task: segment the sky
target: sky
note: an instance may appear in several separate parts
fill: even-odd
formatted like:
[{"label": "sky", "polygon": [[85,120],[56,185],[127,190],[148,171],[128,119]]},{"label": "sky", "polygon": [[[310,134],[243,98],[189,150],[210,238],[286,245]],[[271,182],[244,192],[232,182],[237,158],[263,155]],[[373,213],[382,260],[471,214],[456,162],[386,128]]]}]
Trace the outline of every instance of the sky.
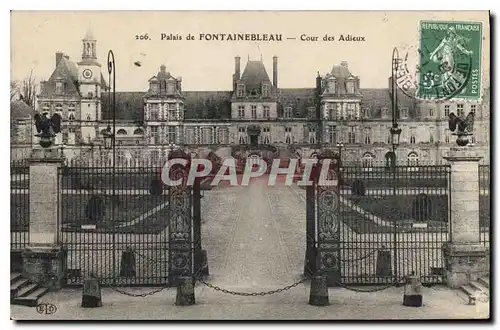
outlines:
[{"label": "sky", "polygon": [[[107,80],[106,62],[108,49],[112,49],[115,55],[117,91],[145,91],[148,86],[148,79],[157,73],[161,64],[165,64],[173,76],[182,77],[184,90],[231,90],[234,70],[234,56],[240,56],[242,73],[247,60],[263,60],[269,76],[272,80],[272,56],[278,56],[278,86],[284,88],[314,87],[317,72],[324,74],[343,61],[347,61],[351,73],[360,77],[361,88],[383,88],[387,86],[391,70],[392,49],[397,46],[400,52],[419,45],[419,20],[468,21],[483,22],[483,84],[489,81],[489,19],[487,11],[479,12],[397,12],[368,11],[362,12],[314,11],[292,12],[216,12],[114,11],[11,11],[11,80],[24,79],[32,69],[37,80],[49,78],[55,67],[55,52],[62,51],[75,61],[81,59],[83,35],[90,29],[98,41],[97,46],[98,61],[102,64],[102,71]],[[282,34],[285,40],[281,42],[231,41],[199,41],[199,33],[253,33]],[[364,42],[323,41],[324,35],[333,36],[337,39],[341,34],[364,37]],[[160,41],[161,33],[182,35],[184,40],[170,41]],[[300,41],[302,34],[309,36],[317,36],[319,41]],[[136,40],[135,36],[147,33],[151,40]],[[192,41],[185,40],[189,33],[197,38]],[[134,61],[142,61],[142,67],[133,66]]]}]

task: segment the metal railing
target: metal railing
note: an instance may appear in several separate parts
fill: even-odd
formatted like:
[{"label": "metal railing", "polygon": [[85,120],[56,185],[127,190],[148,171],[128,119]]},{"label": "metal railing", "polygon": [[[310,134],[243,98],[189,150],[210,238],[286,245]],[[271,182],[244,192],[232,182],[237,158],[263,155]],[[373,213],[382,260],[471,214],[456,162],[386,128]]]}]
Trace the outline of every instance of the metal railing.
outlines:
[{"label": "metal railing", "polygon": [[30,217],[29,194],[29,165],[24,161],[11,162],[10,187],[10,222],[11,250],[18,250],[26,247],[29,243],[29,221]]},{"label": "metal railing", "polygon": [[490,165],[479,165],[479,210],[480,232],[480,242],[489,247],[490,239],[491,216],[490,205],[491,196],[490,193],[491,184],[490,177]]},{"label": "metal railing", "polygon": [[449,200],[449,185],[450,167],[444,164],[436,166],[419,166],[416,172],[407,166],[385,167],[371,167],[371,171],[364,171],[358,167],[345,166],[340,168],[339,175],[341,235],[340,252],[342,282],[354,284],[379,284],[409,275],[414,271],[422,275],[422,282],[429,284],[444,282],[444,266],[441,248],[448,239],[448,222],[450,209]]}]

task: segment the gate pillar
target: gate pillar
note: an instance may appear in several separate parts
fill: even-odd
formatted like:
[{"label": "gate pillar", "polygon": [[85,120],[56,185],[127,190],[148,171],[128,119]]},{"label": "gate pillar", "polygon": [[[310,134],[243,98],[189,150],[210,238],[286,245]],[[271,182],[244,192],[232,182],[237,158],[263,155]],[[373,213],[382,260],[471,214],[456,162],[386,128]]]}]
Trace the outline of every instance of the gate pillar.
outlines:
[{"label": "gate pillar", "polygon": [[188,176],[190,167],[189,156],[182,151],[178,150],[170,153],[169,160],[178,158],[186,160],[186,165],[177,164],[173,164],[170,168],[168,172],[171,181],[181,183],[179,184],[170,186],[168,196],[169,200],[168,209],[169,233],[169,250],[168,271],[169,283],[173,285],[179,285],[182,278],[193,276],[193,242],[192,233],[193,225],[192,202],[192,187],[187,184]]},{"label": "gate pillar", "polygon": [[61,177],[58,170],[63,166],[64,159],[58,155],[57,147],[34,149],[29,162],[29,198],[30,218],[29,227],[30,241],[28,246],[22,251],[22,275],[33,282],[43,285],[52,289],[59,289],[63,283],[66,271],[66,253],[58,242],[59,223],[58,219],[61,203]]},{"label": "gate pillar", "polygon": [[315,219],[315,208],[316,204],[315,195],[315,191],[316,187],[313,180],[313,184],[306,186],[306,247],[304,269],[304,276],[310,276],[316,273],[316,265],[317,259],[316,242]]},{"label": "gate pillar", "polygon": [[317,205],[316,209],[317,219],[317,258],[318,270],[324,271],[327,276],[327,286],[338,286],[341,280],[340,233],[339,203],[338,180],[335,170],[328,166],[324,163],[324,157],[318,156],[319,162],[315,175],[316,185],[316,197]]},{"label": "gate pillar", "polygon": [[201,235],[201,182],[202,178],[196,178],[193,185],[193,230],[194,252],[194,273],[204,276],[208,276],[208,262],[207,258],[206,253],[202,248]]},{"label": "gate pillar", "polygon": [[469,282],[487,274],[489,261],[487,257],[487,248],[480,241],[479,204],[479,161],[482,157],[478,156],[473,148],[467,146],[451,148],[449,154],[443,158],[450,162],[451,169],[449,201],[450,207],[450,230],[448,240],[443,246],[443,251],[448,287],[457,288]]}]

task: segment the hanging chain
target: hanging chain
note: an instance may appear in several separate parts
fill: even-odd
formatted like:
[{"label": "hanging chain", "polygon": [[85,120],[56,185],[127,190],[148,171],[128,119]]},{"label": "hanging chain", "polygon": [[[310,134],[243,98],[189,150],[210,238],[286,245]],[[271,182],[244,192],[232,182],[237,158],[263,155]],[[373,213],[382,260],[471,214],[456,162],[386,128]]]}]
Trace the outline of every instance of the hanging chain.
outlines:
[{"label": "hanging chain", "polygon": [[303,283],[308,280],[308,278],[304,278],[294,283],[278,289],[268,291],[256,292],[248,293],[250,292],[239,292],[226,289],[220,287],[207,282],[199,277],[198,276],[197,280],[208,287],[220,292],[233,295],[242,296],[264,296],[271,295],[283,292],[291,289]]}]

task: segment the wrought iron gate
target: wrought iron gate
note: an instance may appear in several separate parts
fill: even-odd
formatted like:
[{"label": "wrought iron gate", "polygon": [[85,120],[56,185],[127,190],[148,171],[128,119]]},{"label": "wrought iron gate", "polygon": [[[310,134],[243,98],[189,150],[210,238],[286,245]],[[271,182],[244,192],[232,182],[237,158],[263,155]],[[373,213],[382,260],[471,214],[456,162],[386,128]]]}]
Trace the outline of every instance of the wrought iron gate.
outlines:
[{"label": "wrought iron gate", "polygon": [[194,261],[200,263],[201,246],[200,235],[200,184],[197,180],[193,186],[186,185],[187,172],[190,166],[171,168],[171,179],[182,179],[182,185],[168,187],[161,182],[162,163],[157,164],[122,164],[114,168],[109,164],[100,164],[96,166],[81,165],[65,167],[60,170],[61,193],[59,219],[60,225],[59,243],[67,250],[67,268],[66,281],[67,285],[82,285],[85,278],[92,273],[99,278],[102,285],[125,286],[163,286],[171,283],[177,277],[192,273]]},{"label": "wrought iron gate", "polygon": [[403,277],[409,275],[413,272],[420,275],[424,284],[442,283],[445,279],[445,275],[441,249],[444,242],[448,241],[448,230],[450,203],[449,197],[449,166],[352,167],[337,167],[338,186],[326,186],[316,180],[315,185],[307,188],[306,199],[308,224],[306,260],[306,272],[310,273],[322,268],[327,271],[329,285],[346,284],[384,284],[403,281]]}]

